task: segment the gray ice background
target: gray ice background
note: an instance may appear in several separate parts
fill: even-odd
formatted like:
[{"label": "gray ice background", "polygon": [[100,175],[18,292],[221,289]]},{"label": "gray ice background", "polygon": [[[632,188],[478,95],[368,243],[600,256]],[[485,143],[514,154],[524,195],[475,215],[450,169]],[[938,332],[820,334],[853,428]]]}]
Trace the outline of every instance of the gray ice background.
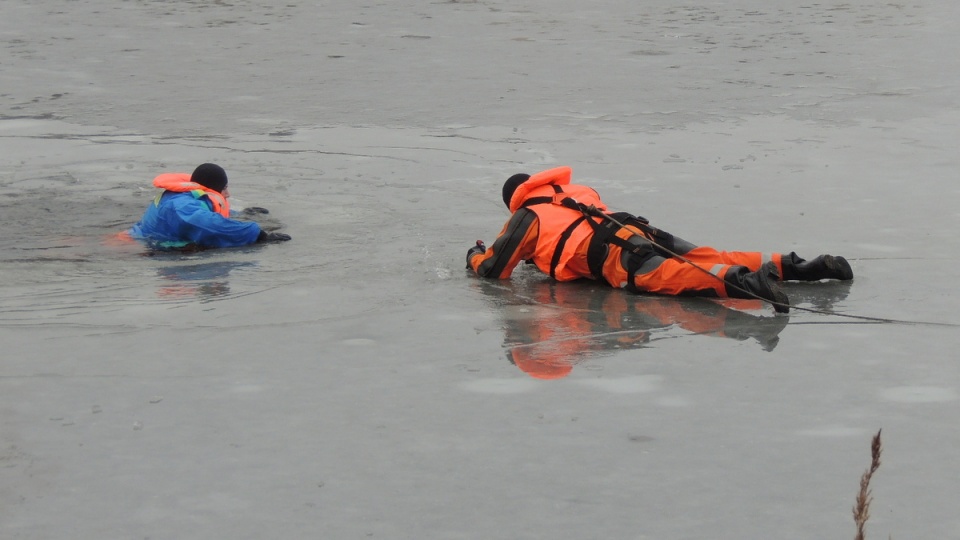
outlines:
[{"label": "gray ice background", "polygon": [[[883,428],[884,461],[874,478],[869,538],[960,538],[960,460],[957,280],[960,4],[951,0],[812,2],[736,0],[725,2],[520,0],[359,2],[0,0],[0,538],[661,539],[852,538],[851,511],[873,434]],[[507,216],[498,192],[507,175],[571,164],[577,181],[594,185],[615,208],[632,211],[689,240],[727,249],[843,254],[858,275],[849,288],[823,283],[789,287],[797,304],[852,314],[949,325],[881,324],[795,311],[770,352],[752,338],[731,339],[691,331],[679,324],[604,326],[605,309],[548,300],[554,288],[527,267],[508,284],[486,284],[463,271],[463,253],[478,237],[491,243]],[[222,164],[230,174],[234,206],[259,205],[272,210],[265,225],[293,235],[290,243],[183,256],[157,255],[110,239],[137,219],[154,195],[149,181],[161,171],[189,171],[204,160]],[[581,351],[567,378],[535,380],[507,360],[523,328],[579,318],[593,321],[589,331],[558,327],[558,341],[533,345],[557,354],[572,337]],[[579,291],[643,309],[647,299],[581,286]],[[754,309],[744,335],[771,323],[772,309]],[[675,309],[701,309],[708,300],[671,300]],[[619,345],[632,334],[649,338],[639,347]]]}]

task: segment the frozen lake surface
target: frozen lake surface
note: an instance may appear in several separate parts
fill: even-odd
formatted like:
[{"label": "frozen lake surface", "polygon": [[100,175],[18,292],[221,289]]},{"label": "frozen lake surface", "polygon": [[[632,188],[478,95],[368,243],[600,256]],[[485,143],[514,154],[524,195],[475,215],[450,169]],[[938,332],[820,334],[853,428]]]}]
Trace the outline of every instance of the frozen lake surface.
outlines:
[{"label": "frozen lake surface", "polygon": [[[476,1],[299,3],[3,1],[0,29],[0,538],[236,538],[637,539],[852,538],[851,511],[874,433],[883,428],[884,462],[874,477],[868,538],[960,538],[958,327],[960,76],[954,1],[772,4],[755,0],[679,5],[675,2]],[[785,318],[756,303],[634,296],[588,283],[554,285],[528,267],[506,282],[481,281],[463,270],[464,252],[480,237],[490,243],[508,216],[499,196],[504,178],[559,165],[572,165],[575,181],[594,185],[611,207],[637,213],[689,241],[725,249],[840,254],[850,259],[857,277],[852,283],[788,284],[787,292],[798,306],[924,324],[880,323],[795,310]],[[210,161],[226,167],[234,204],[269,207],[267,225],[292,235],[289,243],[191,254],[153,254],[113,237],[137,220],[154,195],[152,177]]]}]

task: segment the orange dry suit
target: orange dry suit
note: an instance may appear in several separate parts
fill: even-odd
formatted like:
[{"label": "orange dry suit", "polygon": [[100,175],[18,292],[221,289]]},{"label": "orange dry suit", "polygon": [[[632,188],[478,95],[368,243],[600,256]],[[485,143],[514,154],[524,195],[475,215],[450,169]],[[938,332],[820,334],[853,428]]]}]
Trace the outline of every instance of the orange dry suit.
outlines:
[{"label": "orange dry suit", "polygon": [[[558,167],[535,174],[518,186],[511,197],[509,207],[512,215],[491,247],[484,252],[468,255],[468,266],[482,277],[506,279],[522,260],[530,262],[559,282],[583,278],[602,280],[614,287],[632,291],[674,295],[728,297],[724,278],[733,267],[745,267],[753,273],[766,261],[773,260],[782,276],[781,254],[764,255],[758,252],[730,252],[697,246],[649,225],[647,220],[624,213],[610,214],[627,226],[622,229],[599,217],[588,217],[577,205],[592,206],[606,214],[607,208],[593,188],[570,183],[572,172],[571,167]],[[679,255],[709,272],[704,271],[672,255]]]}]

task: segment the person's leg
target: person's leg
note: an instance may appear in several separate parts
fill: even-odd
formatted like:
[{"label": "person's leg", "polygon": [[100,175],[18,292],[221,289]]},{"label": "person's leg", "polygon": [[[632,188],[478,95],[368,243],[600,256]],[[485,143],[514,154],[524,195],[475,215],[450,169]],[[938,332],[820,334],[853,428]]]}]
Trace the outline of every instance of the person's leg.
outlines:
[{"label": "person's leg", "polygon": [[747,252],[737,251],[721,251],[708,246],[698,246],[692,243],[665,231],[649,227],[648,236],[656,245],[653,250],[665,258],[670,258],[675,255],[679,255],[699,265],[711,265],[716,264],[735,265],[747,267],[751,271],[757,271],[766,261],[773,261],[781,273],[783,269],[780,265],[781,255],[777,253]]},{"label": "person's leg", "polygon": [[655,245],[644,233],[651,234],[646,229],[642,232],[635,226],[630,225],[618,231],[615,235],[635,246],[631,251],[624,250],[621,246],[614,243],[610,244],[603,268],[603,276],[608,283],[617,288],[625,288],[635,292],[647,292],[668,295],[709,296],[717,297],[726,296],[722,277],[729,265],[721,264],[715,269],[711,263],[701,270],[668,255],[659,246],[661,241],[669,243],[671,250],[676,247],[672,237],[666,238],[659,234]]},{"label": "person's leg", "polygon": [[[625,229],[616,234],[637,247],[631,251],[626,251],[616,245],[611,245],[603,269],[604,279],[614,287],[625,288],[634,292],[646,292],[665,295],[746,298],[759,298],[779,304],[777,311],[787,312],[789,301],[776,283],[780,275],[778,266],[771,261],[762,266],[763,255],[759,253],[723,252],[708,248],[689,245],[683,258],[662,256],[664,250],[660,249],[638,231]],[[678,247],[677,240],[674,236],[672,246]]]},{"label": "person's leg", "polygon": [[774,262],[767,262],[756,271],[752,271],[746,266],[717,263],[707,266],[688,262],[675,258],[666,259],[658,256],[653,256],[637,269],[633,277],[633,289],[642,292],[679,296],[695,296],[745,298],[760,298],[774,303],[777,312],[789,312],[789,300],[777,283],[780,275]]},{"label": "person's leg", "polygon": [[702,265],[718,263],[743,266],[755,272],[767,261],[772,261],[777,267],[782,280],[817,281],[824,279],[852,280],[854,276],[850,264],[843,256],[821,255],[811,260],[805,260],[792,251],[788,254],[772,253],[728,251],[721,251],[705,246],[695,246],[683,253],[674,251],[692,262]]},{"label": "person's leg", "polygon": [[731,266],[724,276],[727,295],[732,298],[760,298],[771,302],[778,313],[789,313],[789,299],[779,286],[780,274],[776,264],[770,260],[761,266],[759,270],[752,272],[747,268],[742,266]]},{"label": "person's leg", "polygon": [[[637,291],[676,296],[696,296],[723,297],[727,296],[725,283],[723,277],[732,265],[720,264],[697,267],[675,258],[665,258],[655,254],[639,265],[631,259],[632,255],[628,254],[621,263],[625,267],[627,275],[633,274],[632,285]],[[630,288],[627,284],[621,284],[621,287]]]},{"label": "person's leg", "polygon": [[732,251],[720,251],[710,247],[705,246],[701,246],[693,249],[682,256],[692,262],[703,265],[708,264],[724,264],[742,266],[746,267],[751,271],[757,271],[764,263],[772,261],[780,269],[779,263],[781,258],[779,254],[775,253],[750,252]]}]

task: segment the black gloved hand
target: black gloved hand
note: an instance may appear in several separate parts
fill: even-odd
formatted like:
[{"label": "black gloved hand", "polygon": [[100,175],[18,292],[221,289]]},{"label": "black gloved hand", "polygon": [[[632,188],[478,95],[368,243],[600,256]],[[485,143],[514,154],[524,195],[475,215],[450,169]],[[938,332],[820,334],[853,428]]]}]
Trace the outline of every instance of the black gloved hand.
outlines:
[{"label": "black gloved hand", "polygon": [[263,214],[269,214],[269,212],[266,208],[260,207],[247,207],[242,210],[241,213],[248,216],[251,216]]},{"label": "black gloved hand", "polygon": [[256,241],[256,242],[260,243],[269,242],[278,242],[287,241],[291,240],[291,236],[283,233],[269,232],[271,233],[261,230]]},{"label": "black gloved hand", "polygon": [[466,258],[466,268],[469,269],[471,268],[470,264],[470,260],[473,255],[479,253],[485,253],[486,249],[484,244],[482,240],[477,240],[475,245],[470,248],[467,253]]}]

